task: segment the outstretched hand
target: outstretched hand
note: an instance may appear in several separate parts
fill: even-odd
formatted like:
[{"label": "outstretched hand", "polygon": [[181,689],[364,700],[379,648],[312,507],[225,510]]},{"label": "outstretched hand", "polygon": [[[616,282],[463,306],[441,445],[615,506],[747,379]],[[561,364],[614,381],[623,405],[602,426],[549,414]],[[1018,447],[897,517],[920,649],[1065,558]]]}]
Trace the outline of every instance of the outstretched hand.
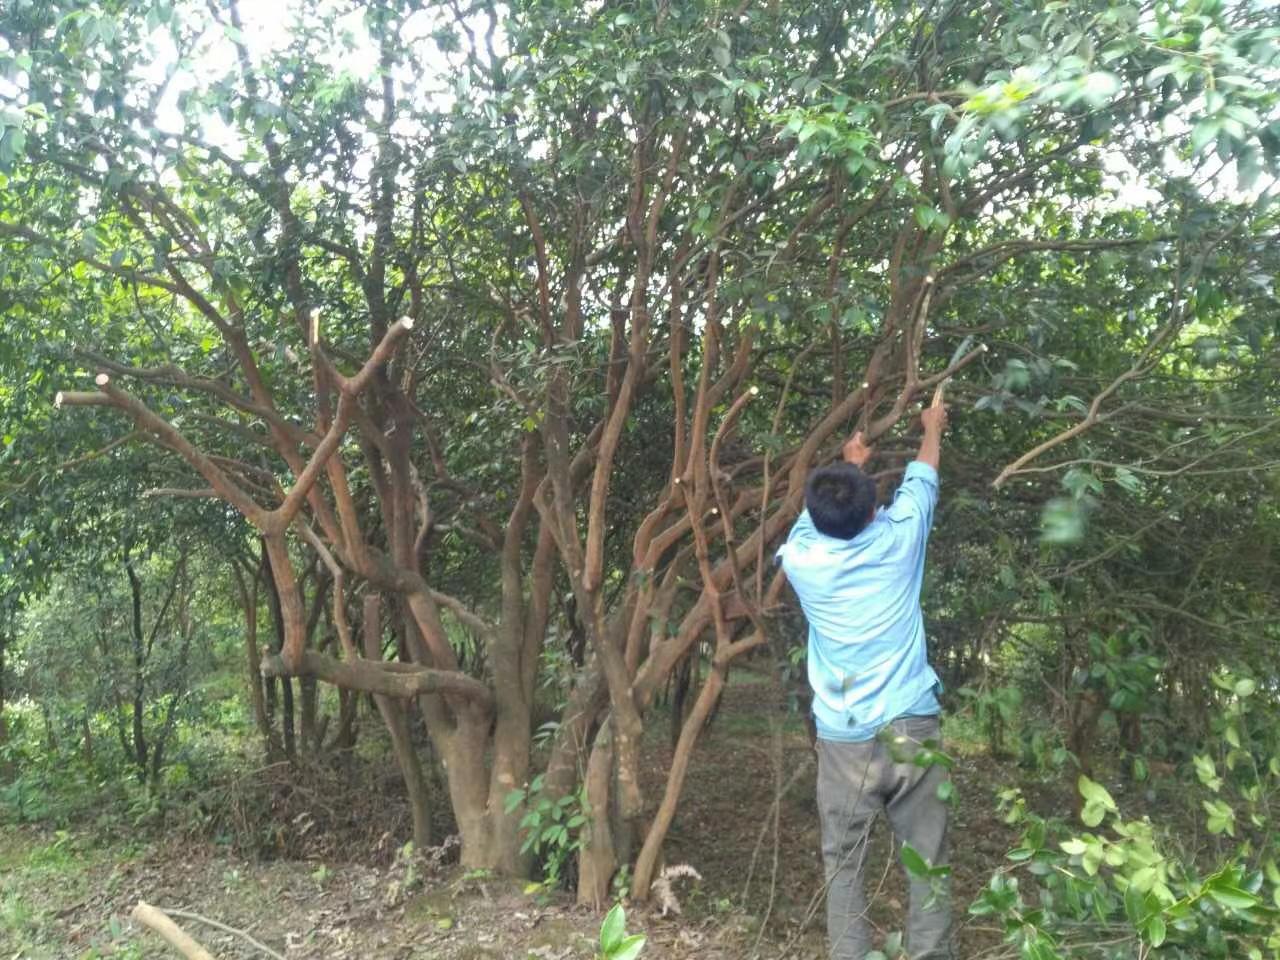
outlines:
[{"label": "outstretched hand", "polygon": [[864,435],[861,431],[857,431],[844,445],[842,449],[843,459],[847,462],[862,468],[874,452],[874,448],[866,443]]},{"label": "outstretched hand", "polygon": [[939,435],[945,432],[948,422],[947,407],[939,400],[924,409],[921,413],[921,421],[926,432],[934,432]]}]

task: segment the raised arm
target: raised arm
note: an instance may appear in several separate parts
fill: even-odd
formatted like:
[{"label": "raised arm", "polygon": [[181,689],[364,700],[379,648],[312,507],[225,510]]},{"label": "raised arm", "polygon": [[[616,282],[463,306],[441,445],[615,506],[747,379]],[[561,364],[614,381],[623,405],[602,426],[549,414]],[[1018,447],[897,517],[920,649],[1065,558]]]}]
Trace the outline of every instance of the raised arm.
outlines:
[{"label": "raised arm", "polygon": [[916,459],[930,466],[936,471],[940,464],[940,451],[941,437],[947,426],[947,412],[945,406],[938,397],[932,405],[922,411],[921,418],[924,429],[924,435]]},{"label": "raised arm", "polygon": [[921,417],[924,428],[924,435],[915,461],[908,464],[903,479],[887,511],[889,519],[898,524],[906,524],[914,533],[914,539],[919,549],[923,549],[932,523],[933,513],[938,497],[938,472],[941,438],[946,427],[947,415],[945,407],[939,399],[923,411]]}]

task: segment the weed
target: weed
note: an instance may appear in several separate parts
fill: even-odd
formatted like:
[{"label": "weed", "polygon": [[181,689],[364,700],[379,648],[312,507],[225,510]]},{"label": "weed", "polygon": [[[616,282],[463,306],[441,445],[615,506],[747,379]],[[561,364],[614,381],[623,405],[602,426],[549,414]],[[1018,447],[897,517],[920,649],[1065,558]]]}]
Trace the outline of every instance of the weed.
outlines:
[{"label": "weed", "polygon": [[617,903],[606,915],[600,930],[597,960],[632,960],[641,953],[647,938],[641,934],[627,935],[625,928],[625,913],[622,903]]}]

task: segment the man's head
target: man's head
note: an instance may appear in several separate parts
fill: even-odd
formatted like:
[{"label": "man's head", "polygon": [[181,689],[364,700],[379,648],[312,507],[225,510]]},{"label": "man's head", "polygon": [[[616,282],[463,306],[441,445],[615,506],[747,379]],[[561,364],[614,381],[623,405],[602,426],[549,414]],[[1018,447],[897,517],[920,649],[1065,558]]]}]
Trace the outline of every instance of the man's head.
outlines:
[{"label": "man's head", "polygon": [[845,462],[837,462],[811,472],[806,483],[805,500],[810,516],[818,531],[828,536],[843,539],[851,539],[861,532],[873,518],[877,492],[876,483],[855,465]]}]

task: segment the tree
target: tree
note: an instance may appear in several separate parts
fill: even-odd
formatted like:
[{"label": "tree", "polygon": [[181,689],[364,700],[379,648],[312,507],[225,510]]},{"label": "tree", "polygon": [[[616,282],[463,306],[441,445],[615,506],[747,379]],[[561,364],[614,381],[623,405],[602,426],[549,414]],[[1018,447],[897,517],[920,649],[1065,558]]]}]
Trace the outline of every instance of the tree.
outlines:
[{"label": "tree", "polygon": [[[17,92],[9,93],[0,160],[11,168],[0,234],[22,284],[42,273],[60,355],[96,372],[96,390],[63,390],[59,404],[131,421],[137,436],[201,479],[166,491],[229,504],[262,540],[279,603],[283,643],[262,669],[418,703],[445,769],[466,864],[521,872],[520,806],[506,800],[529,779],[535,675],[563,589],[591,651],[573,685],[541,785],[556,800],[585,783],[587,804],[579,897],[601,903],[615,869],[638,847],[633,893],[645,895],[697,741],[733,659],[764,648],[785,587],[767,559],[800,507],[804,477],[855,426],[887,439],[934,386],[957,376],[991,408],[1013,407],[1026,387],[1084,369],[1090,398],[1000,421],[1001,482],[1037,466],[1046,452],[1133,419],[1132,393],[1158,382],[1194,337],[1226,333],[1235,317],[1210,301],[1219,247],[1254,266],[1275,224],[1244,205],[1204,199],[1214,167],[1231,161],[1242,185],[1275,153],[1274,37],[1262,12],[1247,4],[1045,5],[669,7],[584,11],[546,2],[469,9],[378,1],[353,12],[307,0],[281,43],[256,41],[238,6],[161,2],[104,13],[75,3],[20,4],[0,29]],[[641,795],[637,749],[648,710],[667,675],[707,637],[714,652],[656,809]],[[325,569],[341,658],[311,647],[300,571]],[[1140,209],[1113,196],[1106,171],[1120,156],[1160,200]],[[162,40],[177,52],[158,79],[147,46]],[[395,640],[396,659],[381,657],[381,610]],[[1139,416],[1167,425],[1188,414],[1155,407]],[[347,620],[361,599],[364,656]],[[1186,176],[1170,181],[1163,150],[1175,152]],[[1119,276],[1102,294],[1092,284],[1110,263]],[[363,54],[378,64],[365,76],[343,63]],[[995,360],[971,336],[998,344]]]}]

